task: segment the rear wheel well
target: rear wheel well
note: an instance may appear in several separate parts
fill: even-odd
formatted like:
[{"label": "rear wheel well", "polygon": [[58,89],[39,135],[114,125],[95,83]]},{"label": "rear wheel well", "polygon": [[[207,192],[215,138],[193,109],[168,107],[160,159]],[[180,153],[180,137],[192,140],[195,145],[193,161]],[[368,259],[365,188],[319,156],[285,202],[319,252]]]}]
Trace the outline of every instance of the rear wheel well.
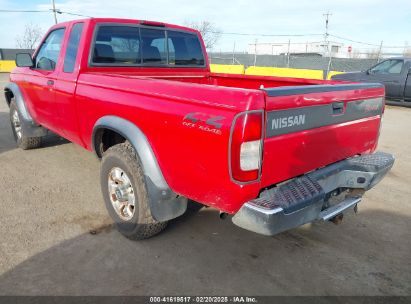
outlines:
[{"label": "rear wheel well", "polygon": [[4,91],[6,101],[9,107],[10,107],[11,100],[14,98],[14,94],[13,93],[10,89],[6,88]]},{"label": "rear wheel well", "polygon": [[123,143],[127,140],[124,136],[117,132],[113,130],[105,128],[100,128],[102,129],[97,130],[94,136],[94,148],[96,153],[99,158],[102,158],[102,156],[106,150],[113,146],[118,144]]}]

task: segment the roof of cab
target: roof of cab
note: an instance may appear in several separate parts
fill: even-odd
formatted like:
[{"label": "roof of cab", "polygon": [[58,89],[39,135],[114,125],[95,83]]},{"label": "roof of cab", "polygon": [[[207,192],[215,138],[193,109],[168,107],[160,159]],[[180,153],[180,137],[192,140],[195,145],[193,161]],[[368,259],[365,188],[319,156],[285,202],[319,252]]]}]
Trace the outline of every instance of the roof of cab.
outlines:
[{"label": "roof of cab", "polygon": [[72,23],[80,22],[87,22],[92,24],[101,23],[118,23],[135,24],[139,24],[156,27],[164,27],[171,28],[198,33],[198,31],[192,28],[161,22],[156,21],[142,20],[131,19],[121,18],[87,18],[85,19],[78,19],[60,23],[57,24],[52,27],[53,28],[64,26],[66,26]]},{"label": "roof of cab", "polygon": [[385,59],[396,59],[400,60],[411,61],[411,57],[390,57]]}]

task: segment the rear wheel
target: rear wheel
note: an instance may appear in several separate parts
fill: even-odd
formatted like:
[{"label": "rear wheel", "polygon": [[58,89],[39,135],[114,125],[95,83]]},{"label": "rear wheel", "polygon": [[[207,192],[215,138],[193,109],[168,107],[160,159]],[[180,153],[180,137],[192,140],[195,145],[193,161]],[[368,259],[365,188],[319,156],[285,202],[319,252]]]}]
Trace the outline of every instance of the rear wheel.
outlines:
[{"label": "rear wheel", "polygon": [[135,240],[150,238],[165,229],[167,222],[158,222],[152,216],[150,211],[148,194],[145,183],[144,174],[134,148],[127,142],[110,147],[103,155],[101,166],[101,186],[106,207],[110,215],[114,221],[119,231],[128,238]]},{"label": "rear wheel", "polygon": [[25,133],[23,127],[23,123],[18,109],[14,100],[12,100],[10,104],[10,120],[13,133],[18,147],[24,150],[38,148],[41,144],[41,137],[28,137]]}]

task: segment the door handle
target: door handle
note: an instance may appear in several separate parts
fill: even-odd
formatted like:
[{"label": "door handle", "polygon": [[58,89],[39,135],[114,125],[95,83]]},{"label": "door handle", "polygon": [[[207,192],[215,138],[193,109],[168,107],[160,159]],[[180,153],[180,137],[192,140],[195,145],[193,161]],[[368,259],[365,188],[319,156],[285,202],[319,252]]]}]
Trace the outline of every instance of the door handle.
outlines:
[{"label": "door handle", "polygon": [[48,86],[53,86],[54,85],[54,81],[52,80],[48,80],[47,83]]}]

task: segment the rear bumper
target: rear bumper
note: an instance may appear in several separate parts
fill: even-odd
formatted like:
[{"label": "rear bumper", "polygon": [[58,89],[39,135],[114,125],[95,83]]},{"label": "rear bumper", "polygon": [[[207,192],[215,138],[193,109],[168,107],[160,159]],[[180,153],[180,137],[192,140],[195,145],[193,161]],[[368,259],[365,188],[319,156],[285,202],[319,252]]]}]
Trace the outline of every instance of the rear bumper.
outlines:
[{"label": "rear bumper", "polygon": [[[358,193],[369,190],[379,182],[388,172],[394,164],[394,157],[390,154],[378,152],[377,153],[360,156],[338,162],[289,181],[261,193],[260,197],[245,203],[232,219],[235,224],[245,229],[265,235],[272,235],[318,220],[328,220],[350,208],[354,207],[361,201],[361,197]],[[333,200],[333,196],[339,192],[342,199],[336,203]],[[360,191],[345,192],[345,190],[359,189]]]}]

